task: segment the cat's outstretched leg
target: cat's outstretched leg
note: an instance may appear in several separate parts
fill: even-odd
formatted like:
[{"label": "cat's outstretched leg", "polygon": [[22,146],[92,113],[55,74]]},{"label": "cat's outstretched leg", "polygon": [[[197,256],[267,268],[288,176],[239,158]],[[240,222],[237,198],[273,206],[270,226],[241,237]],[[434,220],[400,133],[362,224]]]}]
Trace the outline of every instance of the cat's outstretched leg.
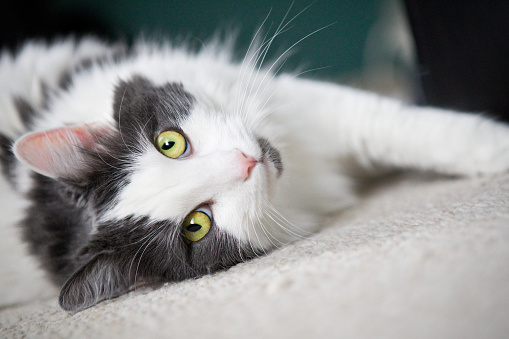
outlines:
[{"label": "cat's outstretched leg", "polygon": [[456,175],[474,175],[504,172],[509,170],[509,126],[494,121],[480,115],[461,113],[441,109],[417,107],[404,104],[398,101],[362,91],[330,84],[298,79],[282,78],[280,84],[284,89],[281,96],[292,97],[301,114],[310,117],[306,119],[308,128],[315,128],[327,146],[342,156],[355,159],[361,166],[368,170],[383,167],[410,168]]}]

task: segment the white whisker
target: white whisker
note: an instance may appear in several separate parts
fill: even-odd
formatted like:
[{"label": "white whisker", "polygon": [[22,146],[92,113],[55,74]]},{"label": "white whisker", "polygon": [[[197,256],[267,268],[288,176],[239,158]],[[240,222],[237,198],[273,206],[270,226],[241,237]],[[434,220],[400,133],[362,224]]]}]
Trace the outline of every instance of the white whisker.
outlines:
[{"label": "white whisker", "polygon": [[267,228],[266,228],[257,212],[255,212],[256,219],[259,225],[259,227],[265,235],[266,239],[270,242],[273,248],[279,248],[279,246],[274,243],[272,239],[276,240],[277,242],[277,238],[274,237]]},{"label": "white whisker", "polygon": [[127,85],[122,95],[121,101],[119,107],[117,115],[118,115],[118,123],[119,133],[121,137],[123,143],[126,147],[129,150],[133,153],[132,151],[126,143],[123,136],[121,126],[121,117],[122,107],[125,96],[127,89]]},{"label": "white whisker", "polygon": [[[269,17],[271,13],[272,9],[271,9],[257,30],[251,41],[241,64],[240,69],[239,75],[237,77],[237,86],[244,83],[244,73],[247,67],[246,65],[245,67],[245,62],[248,57],[251,53],[251,49],[256,41],[257,37],[265,23]],[[239,97],[239,91],[237,91],[235,99],[234,98],[235,106],[233,107],[239,107],[238,103]],[[257,53],[259,48],[258,48],[254,55],[252,55],[248,62],[248,66],[251,63],[252,59],[256,53]],[[241,89],[240,93],[244,92]],[[241,101],[244,98],[240,98]]]}]

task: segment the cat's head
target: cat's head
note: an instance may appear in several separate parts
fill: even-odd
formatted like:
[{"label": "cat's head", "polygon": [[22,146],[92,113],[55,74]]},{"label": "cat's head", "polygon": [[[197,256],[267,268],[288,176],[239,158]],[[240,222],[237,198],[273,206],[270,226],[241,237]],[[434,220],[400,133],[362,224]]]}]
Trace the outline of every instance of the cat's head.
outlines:
[{"label": "cat's head", "polygon": [[31,133],[21,138],[13,147],[17,157],[35,171],[53,179],[70,192],[69,198],[90,217],[90,233],[76,258],[78,268],[63,286],[60,301],[62,308],[77,311],[103,300],[122,294],[139,284],[157,281],[174,281],[198,276],[228,267],[264,252],[271,247],[273,230],[264,229],[263,222],[283,171],[280,153],[269,140],[251,130],[242,115],[218,111],[201,102],[180,83],[155,84],[143,77],[135,76],[116,85],[112,110],[112,124],[99,122],[77,126],[68,126],[48,131]]}]

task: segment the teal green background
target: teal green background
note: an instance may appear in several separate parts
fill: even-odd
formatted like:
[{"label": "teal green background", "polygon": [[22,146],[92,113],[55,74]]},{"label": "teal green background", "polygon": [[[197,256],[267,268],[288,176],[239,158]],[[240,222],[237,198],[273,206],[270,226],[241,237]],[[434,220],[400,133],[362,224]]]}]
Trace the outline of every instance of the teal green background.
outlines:
[{"label": "teal green background", "polygon": [[[106,25],[116,38],[123,38],[129,41],[143,33],[149,36],[177,38],[186,37],[198,44],[208,38],[219,28],[236,27],[239,31],[239,52],[246,49],[253,35],[266,16],[271,13],[264,27],[277,27],[292,4],[292,1],[199,1],[195,0],[183,1],[158,0],[152,1],[131,0],[127,1],[75,0],[57,0],[52,3],[52,10],[61,15],[68,13],[86,13]],[[358,71],[362,66],[362,56],[366,34],[376,19],[382,0],[374,0],[340,1],[324,0],[314,2],[298,1],[293,4],[288,18],[292,18],[309,5],[312,5],[290,24],[290,29],[279,38],[271,49],[272,56],[277,55],[297,41],[315,30],[332,25],[308,38],[299,44],[294,55],[286,62],[285,67],[303,66],[305,69],[325,67],[328,69],[316,72],[335,77],[340,77]]]}]

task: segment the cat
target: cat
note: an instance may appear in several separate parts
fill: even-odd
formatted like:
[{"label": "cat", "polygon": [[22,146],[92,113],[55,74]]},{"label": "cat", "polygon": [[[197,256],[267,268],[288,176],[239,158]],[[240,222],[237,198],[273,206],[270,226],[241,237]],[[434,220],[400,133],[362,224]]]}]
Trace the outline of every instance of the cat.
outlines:
[{"label": "cat", "polygon": [[234,265],[316,232],[326,217],[356,203],[358,183],[393,169],[410,169],[465,176],[489,175],[509,170],[509,127],[483,116],[408,105],[386,97],[339,85],[277,73],[283,56],[262,68],[271,39],[250,46],[243,61],[233,59],[229,42],[212,41],[197,51],[179,43],[139,41],[130,47],[87,37],[79,39],[69,38],[51,42],[28,41],[14,54],[4,50],[0,58],[0,158],[4,175],[29,203],[21,225],[26,242],[61,291],[59,301],[63,310],[77,312],[141,286],[202,276]]}]

